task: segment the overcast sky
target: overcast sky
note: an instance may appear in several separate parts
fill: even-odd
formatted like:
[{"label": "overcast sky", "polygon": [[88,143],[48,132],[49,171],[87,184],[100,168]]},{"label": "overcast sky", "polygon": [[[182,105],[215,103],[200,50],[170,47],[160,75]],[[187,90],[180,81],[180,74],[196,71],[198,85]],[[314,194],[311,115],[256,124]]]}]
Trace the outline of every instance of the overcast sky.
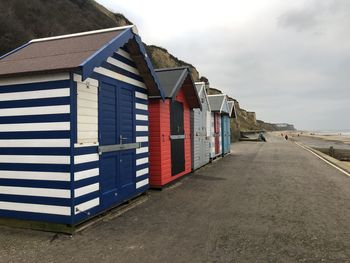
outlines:
[{"label": "overcast sky", "polygon": [[257,112],[257,118],[270,122],[292,122],[298,129],[321,130],[350,129],[350,0],[241,0],[191,1],[187,0],[167,1],[150,0],[146,1],[132,0],[125,1],[117,0],[97,0],[111,11],[122,13],[136,25],[144,42],[161,46],[177,57],[194,65],[202,75],[208,78],[212,86],[237,99],[242,107]]}]

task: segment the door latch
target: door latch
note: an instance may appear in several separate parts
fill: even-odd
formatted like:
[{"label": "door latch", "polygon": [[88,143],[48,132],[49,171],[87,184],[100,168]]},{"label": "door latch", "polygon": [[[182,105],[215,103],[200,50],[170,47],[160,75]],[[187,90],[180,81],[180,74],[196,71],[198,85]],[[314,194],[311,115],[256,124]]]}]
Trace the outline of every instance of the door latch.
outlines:
[{"label": "door latch", "polygon": [[129,139],[127,138],[126,138],[121,135],[119,136],[120,138],[120,144],[123,144],[123,140]]}]

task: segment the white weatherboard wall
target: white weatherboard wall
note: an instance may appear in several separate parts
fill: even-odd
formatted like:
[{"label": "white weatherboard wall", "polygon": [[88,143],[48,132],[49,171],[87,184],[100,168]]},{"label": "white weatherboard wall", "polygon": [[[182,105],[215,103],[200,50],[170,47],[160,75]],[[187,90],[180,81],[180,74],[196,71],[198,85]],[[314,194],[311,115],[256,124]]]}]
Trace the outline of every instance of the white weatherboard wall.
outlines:
[{"label": "white weatherboard wall", "polygon": [[192,147],[191,151],[192,153],[192,169],[197,169],[204,165],[208,163],[210,158],[210,150],[209,146],[210,142],[207,135],[207,119],[208,113],[210,113],[208,109],[208,105],[205,91],[203,86],[199,93],[202,109],[193,109],[191,113],[191,125],[192,141],[191,139]]},{"label": "white weatherboard wall", "polygon": [[209,110],[207,113],[207,135],[210,139],[211,141],[212,135],[212,130],[211,126],[212,120],[212,114]]},{"label": "white weatherboard wall", "polygon": [[74,79],[77,84],[77,140],[78,144],[91,143],[98,143],[98,81],[94,79],[89,78],[83,82],[81,80],[81,76],[74,73]]},{"label": "white weatherboard wall", "polygon": [[210,152],[210,156],[211,158],[215,157],[215,138],[214,134],[215,136],[214,127],[214,114],[215,113],[211,112],[210,119],[210,127],[211,135]]},{"label": "white weatherboard wall", "polygon": [[22,217],[24,212],[31,219],[46,219],[51,220],[55,217],[61,223],[70,223],[71,208],[69,204],[72,197],[70,187],[70,116],[71,112],[70,101],[70,73],[60,73],[58,74],[46,74],[27,77],[17,77],[0,80],[0,145],[1,149],[0,158],[0,216]]},{"label": "white weatherboard wall", "polygon": [[97,79],[89,78],[83,81],[81,76],[77,74],[74,74],[74,80],[76,84],[77,94],[77,142],[74,146],[74,199],[74,214],[77,215],[83,212],[84,213],[89,210],[100,205],[100,187],[99,176],[100,172],[99,165],[98,142],[98,87],[99,83]]}]

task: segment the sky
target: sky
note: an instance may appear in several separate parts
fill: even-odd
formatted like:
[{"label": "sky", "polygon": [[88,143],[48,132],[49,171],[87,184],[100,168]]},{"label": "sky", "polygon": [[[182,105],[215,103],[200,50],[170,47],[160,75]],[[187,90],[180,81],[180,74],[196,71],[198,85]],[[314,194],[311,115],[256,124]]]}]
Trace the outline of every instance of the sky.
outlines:
[{"label": "sky", "polygon": [[125,1],[117,0],[98,0],[98,2],[114,12],[122,13],[137,26],[141,37],[145,43],[157,45],[165,48],[175,56],[194,65],[201,75],[208,78],[211,86],[218,89],[239,101],[241,107],[257,113],[257,118],[267,122],[282,123],[293,123],[297,129],[312,130],[339,130],[350,129],[350,0],[238,0],[194,1],[186,0],[168,1],[150,0],[146,1],[132,0]]}]

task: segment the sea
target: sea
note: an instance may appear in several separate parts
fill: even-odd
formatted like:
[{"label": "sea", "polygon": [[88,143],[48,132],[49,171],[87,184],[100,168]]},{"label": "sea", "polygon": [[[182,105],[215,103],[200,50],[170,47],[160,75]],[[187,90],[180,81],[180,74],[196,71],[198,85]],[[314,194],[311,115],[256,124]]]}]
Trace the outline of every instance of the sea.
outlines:
[{"label": "sea", "polygon": [[350,130],[348,129],[344,130],[327,130],[317,131],[313,131],[314,134],[321,135],[337,135],[346,136],[350,136]]}]

